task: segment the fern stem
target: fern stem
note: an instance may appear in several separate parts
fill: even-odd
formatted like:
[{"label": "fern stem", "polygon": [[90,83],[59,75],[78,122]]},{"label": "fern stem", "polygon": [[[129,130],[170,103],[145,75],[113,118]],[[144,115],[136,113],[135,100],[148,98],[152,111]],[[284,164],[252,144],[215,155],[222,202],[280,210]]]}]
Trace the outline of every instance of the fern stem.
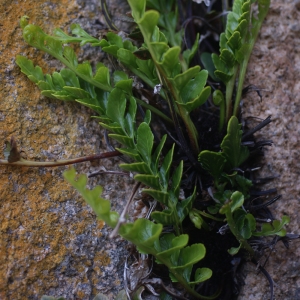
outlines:
[{"label": "fern stem", "polygon": [[233,75],[229,82],[227,82],[226,87],[226,93],[225,97],[226,105],[226,122],[227,124],[229,120],[232,115],[232,97],[236,79],[238,69],[238,65],[235,65],[233,69]]},{"label": "fern stem", "polygon": [[198,143],[198,134],[195,126],[188,113],[185,111],[179,106],[178,106],[180,114],[181,117],[184,123],[187,130],[188,134],[194,154],[197,155],[198,155],[200,151]]},{"label": "fern stem", "polygon": [[[173,113],[178,113],[184,123],[185,126],[187,131],[194,155],[198,155],[200,150],[199,148],[198,141],[198,134],[195,126],[193,122],[190,117],[189,113],[185,110],[179,105],[176,104],[180,102],[177,100],[178,96],[169,80],[168,80],[166,75],[164,73],[158,65],[158,71],[156,72],[160,72],[159,77],[163,75],[163,83],[168,86],[167,87],[172,97],[170,100],[167,96],[166,99],[170,108],[171,112],[173,111],[172,107],[172,103],[176,110],[177,111]],[[173,116],[174,120],[175,116]]]},{"label": "fern stem", "polygon": [[235,116],[237,116],[241,99],[244,81],[247,68],[247,67],[254,42],[253,43],[253,44],[250,51],[247,54],[247,56],[243,61],[240,67],[239,76],[238,80],[236,96],[234,105],[233,114]]},{"label": "fern stem", "polygon": [[63,166],[78,163],[89,161],[91,161],[108,158],[114,157],[123,155],[118,151],[110,151],[112,152],[108,152],[81,157],[72,159],[63,160],[59,160],[51,162],[39,162],[27,160],[21,158],[19,161],[13,162],[11,163],[6,160],[4,160],[0,159],[0,165],[18,166],[35,167],[52,167]]},{"label": "fern stem", "polygon": [[[97,81],[87,76],[84,76],[81,72],[77,72],[76,68],[71,65],[67,60],[60,56],[50,53],[52,55],[59,60],[74,72],[77,76],[97,87],[105,91],[110,92],[111,92],[113,88],[107,88],[109,87],[103,85]],[[173,123],[173,121],[163,113],[159,110],[143,101],[139,99],[135,98],[138,103],[145,108],[148,109],[162,118],[169,123]]]},{"label": "fern stem", "polygon": [[140,99],[136,98],[135,97],[136,102],[145,108],[148,109],[166,121],[171,124],[174,124],[172,120],[159,110],[156,108],[148,104]]}]

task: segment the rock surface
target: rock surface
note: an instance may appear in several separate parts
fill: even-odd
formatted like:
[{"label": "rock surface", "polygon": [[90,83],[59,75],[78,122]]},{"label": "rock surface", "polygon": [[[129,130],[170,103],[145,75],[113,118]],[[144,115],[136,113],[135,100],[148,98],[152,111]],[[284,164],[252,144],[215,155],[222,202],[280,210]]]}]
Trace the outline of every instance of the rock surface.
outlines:
[{"label": "rock surface", "polygon": [[[41,169],[8,167],[0,166],[0,219],[1,223],[0,258],[0,299],[40,299],[43,294],[65,297],[69,299],[91,299],[100,291],[112,298],[121,287],[126,243],[118,239],[112,241],[108,239],[108,229],[96,219],[91,210],[71,187],[62,179],[62,173],[66,168]],[[14,135],[25,158],[38,161],[71,158],[106,151],[103,134],[96,121],[89,119],[93,112],[75,103],[66,103],[42,97],[37,87],[26,78],[15,64],[16,54],[23,54],[41,66],[45,73],[59,69],[60,65],[50,57],[26,45],[22,38],[18,23],[21,16],[27,14],[30,18],[30,22],[39,25],[50,33],[56,26],[68,32],[69,24],[77,22],[93,36],[99,36],[104,23],[97,0],[60,0],[20,1],[0,0],[0,10],[3,14],[0,20],[0,61],[2,67],[0,73],[1,90],[0,111],[0,135],[3,143]],[[274,144],[266,153],[263,173],[281,176],[271,186],[276,186],[283,198],[273,206],[274,215],[279,217],[286,213],[292,218],[288,228],[290,232],[299,233],[299,166],[299,145],[300,127],[298,119],[299,106],[300,44],[300,0],[272,0],[271,7],[251,59],[246,84],[253,84],[262,89],[263,99],[261,103],[255,93],[248,94],[244,101],[245,117],[250,116],[265,118],[271,114],[273,121],[263,136],[273,140]],[[266,267],[275,281],[276,299],[294,300],[300,299],[299,244],[298,240],[291,243],[289,251],[279,243],[272,253]],[[120,212],[133,185],[131,178],[107,175],[89,180],[90,188],[100,183],[104,188],[104,196],[112,200],[113,208]],[[268,299],[269,288],[263,276],[257,274],[254,266],[249,265],[246,285],[239,299]],[[89,173],[101,167],[111,170],[116,169],[117,159],[75,165],[78,173]],[[87,46],[84,58],[95,60],[102,55]],[[115,5],[116,1],[111,1],[110,8],[128,11],[127,7]]]},{"label": "rock surface", "polygon": [[[300,110],[300,28],[299,24],[300,16],[300,1],[287,0],[287,1],[271,0],[271,6],[254,49],[248,69],[246,85],[252,84],[260,88],[263,97],[261,102],[255,92],[247,95],[244,101],[244,117],[257,117],[263,119],[271,115],[273,122],[264,130],[263,138],[273,140],[273,146],[266,149],[264,166],[262,170],[262,176],[278,175],[279,177],[270,183],[269,188],[276,187],[282,198],[270,207],[275,217],[280,218],[284,215],[290,216],[292,222],[287,226],[288,232],[299,234],[300,230],[299,206],[300,196],[300,160],[300,124],[298,114]],[[294,300],[300,299],[300,272],[299,263],[300,253],[299,239],[291,242],[288,250],[279,242],[273,250],[265,267],[275,281],[275,299]],[[258,274],[255,265],[247,265],[248,273],[245,288],[239,299],[269,299],[269,287],[267,281],[262,274]],[[269,187],[265,185],[264,190]]]},{"label": "rock surface", "polygon": [[[0,166],[0,227],[1,231],[0,252],[0,299],[40,299],[43,294],[66,297],[66,299],[90,299],[98,293],[103,292],[112,298],[122,286],[123,266],[126,253],[126,243],[120,239],[108,240],[109,231],[102,222],[97,221],[93,212],[84,202],[75,190],[63,179],[62,174],[66,167],[44,168],[7,167]],[[107,151],[102,132],[97,122],[91,119],[92,112],[76,103],[66,103],[41,96],[39,89],[22,74],[15,62],[16,55],[21,54],[31,59],[42,67],[45,73],[61,69],[61,65],[47,55],[26,45],[23,40],[19,20],[22,15],[29,15],[31,23],[39,25],[50,34],[56,26],[68,32],[70,23],[79,23],[94,36],[98,36],[105,23],[100,11],[98,0],[80,1],[71,0],[33,1],[1,1],[0,3],[1,19],[1,30],[0,59],[1,64],[0,79],[1,84],[0,119],[1,153],[3,152],[4,142],[14,136],[24,157],[31,160],[40,161],[73,158]],[[104,197],[113,199],[112,207],[120,212],[130,193],[133,179],[110,175],[89,179],[90,188],[98,184],[104,186]],[[78,173],[89,173],[103,167],[109,170],[117,169],[117,158],[93,163],[85,163],[75,166]],[[95,49],[85,47],[88,58],[101,59]]]}]

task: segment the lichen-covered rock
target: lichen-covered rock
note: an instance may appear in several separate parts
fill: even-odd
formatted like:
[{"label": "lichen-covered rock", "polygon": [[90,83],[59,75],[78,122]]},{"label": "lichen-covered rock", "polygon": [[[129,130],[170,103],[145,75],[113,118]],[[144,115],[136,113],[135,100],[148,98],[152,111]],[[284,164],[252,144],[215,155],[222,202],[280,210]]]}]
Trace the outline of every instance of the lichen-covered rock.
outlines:
[{"label": "lichen-covered rock", "polygon": [[[0,167],[0,299],[40,299],[42,295],[64,296],[68,299],[90,299],[100,291],[112,298],[122,286],[123,265],[126,254],[126,243],[119,239],[108,240],[108,229],[99,221],[73,188],[63,179],[62,174],[66,167],[46,168]],[[0,122],[1,152],[3,152],[4,142],[14,136],[24,157],[31,160],[41,161],[72,158],[107,151],[102,132],[96,121],[91,119],[92,112],[76,103],[70,102],[66,103],[41,96],[39,89],[22,74],[15,62],[16,54],[23,54],[42,67],[45,73],[59,70],[61,64],[47,55],[28,46],[23,40],[19,20],[24,15],[29,15],[30,22],[40,26],[50,34],[56,26],[68,32],[70,23],[79,23],[90,33],[99,37],[100,30],[104,28],[104,19],[99,8],[99,0],[82,1],[68,0],[15,1],[0,1],[1,20],[0,63],[1,98],[0,103]],[[98,184],[104,186],[104,197],[112,199],[112,207],[120,212],[131,189],[132,179],[110,175],[89,179],[90,188]],[[103,167],[109,170],[117,169],[117,159],[75,165],[78,173],[88,173]],[[88,55],[94,59],[102,59],[99,50],[85,47]]]},{"label": "lichen-covered rock", "polygon": [[[266,149],[263,170],[261,176],[278,175],[278,178],[270,183],[269,188],[277,188],[282,198],[270,207],[275,217],[279,218],[285,214],[291,217],[291,221],[287,228],[289,232],[299,234],[300,230],[299,223],[300,179],[299,175],[300,167],[300,124],[299,120],[300,102],[300,85],[299,81],[300,75],[300,29],[299,25],[300,15],[300,2],[291,0],[286,1],[272,0],[271,6],[254,49],[248,69],[247,76],[247,84],[252,84],[260,89],[263,97],[261,102],[255,91],[245,97],[243,110],[245,118],[256,117],[264,119],[271,114],[273,122],[265,128],[262,136],[266,139],[271,139],[274,144]],[[277,244],[275,248],[268,250],[272,252],[265,267],[275,281],[275,299],[293,300],[300,299],[300,273],[299,265],[300,253],[298,240],[291,241],[289,251],[285,248],[281,242]],[[247,266],[248,274],[244,290],[239,299],[269,299],[269,285],[262,274],[257,274],[256,266],[250,264]],[[252,119],[248,119],[252,123],[256,122]]]}]

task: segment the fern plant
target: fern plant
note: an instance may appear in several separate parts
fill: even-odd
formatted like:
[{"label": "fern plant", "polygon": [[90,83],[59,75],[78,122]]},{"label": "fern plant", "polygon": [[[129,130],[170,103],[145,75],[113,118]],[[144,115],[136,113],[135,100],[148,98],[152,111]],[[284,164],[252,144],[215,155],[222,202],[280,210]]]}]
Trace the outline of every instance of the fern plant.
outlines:
[{"label": "fern plant", "polygon": [[[232,11],[228,14],[225,32],[220,35],[220,55],[212,54],[212,59],[216,69],[214,73],[226,86],[225,104],[224,102],[225,109],[220,112],[226,115],[221,117],[221,127],[225,126],[224,120],[228,121],[231,115],[237,115],[242,94],[243,84],[249,58],[263,21],[267,14],[270,4],[270,0],[262,0],[258,1],[246,0],[235,0],[233,6]],[[235,87],[235,83],[238,78],[238,81],[234,104],[234,109],[232,109],[232,98]],[[256,3],[258,12],[257,16],[253,11],[252,3]],[[221,102],[216,95],[216,104]]]},{"label": "fern plant", "polygon": [[[157,0],[128,0],[137,29],[125,39],[113,32],[108,32],[103,39],[99,40],[91,36],[76,24],[71,25],[72,37],[59,29],[55,30],[53,36],[48,35],[38,26],[29,23],[26,16],[21,19],[24,39],[28,44],[53,56],[67,67],[51,74],[43,74],[42,69],[23,56],[18,56],[16,61],[24,74],[39,87],[44,96],[65,101],[76,101],[92,109],[102,127],[109,131],[109,137],[120,143],[115,151],[85,158],[79,161],[104,158],[116,155],[125,155],[130,161],[119,165],[122,169],[134,173],[134,179],[146,187],[142,190],[160,204],[151,214],[151,219],[143,218],[131,222],[111,209],[110,201],[101,198],[102,187],[98,186],[91,191],[86,188],[87,178],[82,175],[77,178],[74,168],[64,173],[65,179],[76,188],[100,219],[113,228],[123,237],[135,245],[140,253],[152,255],[158,264],[163,264],[169,269],[171,282],[179,282],[190,296],[199,299],[216,299],[221,291],[206,295],[199,293],[196,288],[199,284],[208,280],[213,274],[211,269],[202,264],[206,251],[206,244],[189,236],[189,223],[199,230],[212,235],[212,227],[228,227],[238,243],[227,251],[234,256],[242,249],[246,251],[245,257],[252,259],[257,255],[251,244],[252,237],[262,237],[272,235],[283,237],[286,233],[283,227],[290,221],[287,216],[262,225],[260,230],[249,203],[252,181],[239,173],[252,151],[242,144],[243,134],[237,115],[246,67],[255,40],[270,3],[265,0],[250,1],[234,0],[233,11],[228,14],[225,32],[220,35],[220,55],[213,54],[212,59],[215,65],[215,74],[225,85],[225,99],[220,89],[213,93],[214,102],[221,106],[220,129],[227,123],[227,133],[220,145],[220,151],[202,150],[198,132],[202,124],[195,123],[195,116],[211,95],[211,87],[207,85],[208,71],[202,70],[199,65],[192,66],[192,59],[198,48],[199,35],[197,35],[192,48],[182,51],[182,30],[177,29],[178,9],[174,0],[168,0],[163,3]],[[112,72],[102,63],[98,63],[94,73],[91,64],[87,62],[79,63],[71,43],[87,44],[97,47],[116,59],[129,72],[118,70]],[[206,171],[210,182],[210,206],[195,203],[201,191],[197,185],[185,190],[187,198],[180,195],[187,177],[186,173],[192,168],[198,175]],[[133,87],[133,81],[128,72],[138,77],[165,102],[163,111],[137,97],[136,91]],[[46,164],[24,161],[18,154],[15,142],[13,139],[5,152],[6,160],[0,160],[2,164],[40,166]],[[156,142],[153,133],[153,113],[177,135],[177,145],[168,142],[169,130]],[[232,98],[237,76],[238,80],[234,109],[232,113]],[[258,18],[251,14],[251,6],[255,2],[258,6]],[[47,164],[52,165],[75,163],[78,159]],[[142,43],[136,43],[128,37],[142,36]],[[145,111],[142,117],[137,114],[139,104]]]},{"label": "fern plant", "polygon": [[[270,224],[266,223],[262,225],[262,232],[257,232],[256,229],[257,228],[254,216],[244,208],[245,200],[249,199],[249,190],[253,183],[248,179],[238,174],[238,167],[244,163],[249,155],[249,149],[245,146],[241,145],[242,139],[242,132],[237,118],[234,116],[229,120],[227,134],[224,138],[221,144],[222,152],[202,151],[199,155],[199,160],[204,168],[210,173],[214,180],[214,184],[216,191],[213,196],[216,204],[208,208],[209,212],[213,214],[217,212],[221,214],[225,214],[227,222],[231,231],[235,236],[239,242],[239,246],[229,249],[229,254],[236,254],[242,246],[253,258],[255,253],[247,241],[253,236],[268,236],[267,228],[270,228]],[[271,233],[279,236],[283,236],[287,233],[282,227],[289,222],[288,216],[283,216],[282,221],[274,221]]]}]

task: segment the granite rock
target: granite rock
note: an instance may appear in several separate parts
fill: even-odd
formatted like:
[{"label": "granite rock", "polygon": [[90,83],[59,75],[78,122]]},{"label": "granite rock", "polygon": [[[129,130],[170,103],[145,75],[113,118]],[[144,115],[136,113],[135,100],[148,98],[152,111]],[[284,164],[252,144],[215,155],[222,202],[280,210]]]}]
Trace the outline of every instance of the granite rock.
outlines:
[{"label": "granite rock", "polygon": [[[61,176],[66,167],[46,168],[33,168],[0,166],[0,228],[1,232],[0,251],[0,299],[40,299],[42,295],[63,296],[67,299],[92,299],[99,291],[112,298],[122,287],[123,265],[127,253],[126,242],[119,238],[112,240],[108,239],[109,229],[101,222],[96,220],[95,215],[78,194]],[[1,64],[0,79],[1,84],[0,119],[1,153],[3,152],[4,142],[14,136],[23,157],[35,161],[50,161],[78,157],[107,151],[103,133],[96,120],[91,119],[92,111],[73,102],[62,102],[41,96],[39,89],[22,74],[15,62],[16,55],[20,54],[32,59],[34,63],[40,65],[45,73],[58,70],[62,67],[56,60],[41,52],[28,46],[23,40],[19,21],[22,15],[29,15],[31,23],[41,26],[46,32],[51,33],[56,26],[68,32],[70,23],[78,23],[92,35],[100,37],[105,23],[97,0],[79,1],[74,0],[8,1],[0,1],[1,22],[0,60]],[[111,175],[89,179],[89,188],[98,184],[104,187],[104,197],[112,200],[112,208],[120,212],[129,195],[133,182],[131,178]],[[91,163],[86,163],[75,165],[77,172],[87,174],[102,168],[109,170],[117,170],[118,158]],[[87,59],[104,60],[103,55],[97,49],[85,46],[85,55],[77,50],[79,57]],[[111,9],[115,10],[117,1],[109,3]],[[119,5],[119,11],[126,10],[127,6]]]}]

